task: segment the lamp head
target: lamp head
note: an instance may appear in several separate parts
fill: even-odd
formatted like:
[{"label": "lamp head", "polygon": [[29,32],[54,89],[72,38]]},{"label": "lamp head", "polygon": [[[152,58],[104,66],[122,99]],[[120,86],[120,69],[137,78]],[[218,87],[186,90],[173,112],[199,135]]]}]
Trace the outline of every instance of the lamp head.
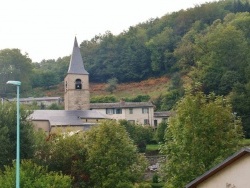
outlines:
[{"label": "lamp head", "polygon": [[7,81],[6,85],[7,84],[10,84],[18,86],[22,85],[21,84],[21,82],[19,81]]}]

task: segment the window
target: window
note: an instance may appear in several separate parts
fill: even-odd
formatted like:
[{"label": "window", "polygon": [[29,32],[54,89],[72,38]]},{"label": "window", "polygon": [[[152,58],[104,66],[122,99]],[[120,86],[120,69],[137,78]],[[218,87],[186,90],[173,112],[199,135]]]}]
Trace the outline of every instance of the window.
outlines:
[{"label": "window", "polygon": [[133,108],[129,108],[129,114],[133,114]]},{"label": "window", "polygon": [[116,109],[116,114],[122,114],[122,110],[123,109],[120,108]]},{"label": "window", "polygon": [[142,112],[143,114],[147,114],[148,112],[148,108],[142,108]]},{"label": "window", "polygon": [[148,125],[149,124],[149,120],[148,119],[144,119],[144,125]]},{"label": "window", "polygon": [[82,89],[82,84],[81,79],[76,79],[75,84],[75,89]]},{"label": "window", "polygon": [[65,91],[67,91],[67,80],[65,83]]},{"label": "window", "polygon": [[157,120],[154,120],[154,125],[156,128],[158,124]]},{"label": "window", "polygon": [[122,114],[122,109],[120,108],[115,109],[113,108],[107,108],[106,110],[106,114]]},{"label": "window", "polygon": [[114,114],[114,109],[112,108],[110,109],[106,109],[106,114]]}]

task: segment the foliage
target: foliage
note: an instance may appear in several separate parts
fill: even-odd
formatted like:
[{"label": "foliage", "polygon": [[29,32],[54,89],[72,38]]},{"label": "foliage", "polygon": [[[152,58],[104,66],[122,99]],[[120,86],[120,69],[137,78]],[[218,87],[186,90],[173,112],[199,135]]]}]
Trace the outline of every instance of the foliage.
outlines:
[{"label": "foliage", "polygon": [[139,183],[135,184],[134,188],[152,188],[152,186],[148,183],[140,183],[138,184]]},{"label": "foliage", "polygon": [[108,103],[115,102],[118,100],[114,97],[116,96],[110,95],[106,96],[97,96],[91,97],[90,102],[93,103]]},{"label": "foliage", "polygon": [[49,89],[51,85],[52,86],[53,86],[59,83],[59,79],[58,75],[57,75],[53,72],[50,70],[46,70],[48,71],[37,71],[36,74],[34,70],[35,75],[34,73],[32,79],[33,83],[32,81],[32,87],[43,87],[47,89]]},{"label": "foliage", "polygon": [[201,40],[199,45],[202,46],[202,49],[200,61],[203,67],[202,73],[201,80],[204,86],[205,92],[208,93],[213,91],[218,94],[226,95],[230,91],[231,91],[234,83],[244,81],[244,71],[243,67],[245,67],[249,56],[246,49],[250,48],[249,47],[244,36],[244,33],[236,28],[236,27],[229,24],[225,24],[215,23],[211,28],[207,34]]},{"label": "foliage", "polygon": [[92,128],[86,133],[85,138],[85,145],[87,153],[87,159],[86,163],[90,177],[90,185],[93,187],[98,187],[102,188],[107,187],[119,187],[119,185],[129,182],[133,183],[139,180],[146,167],[145,158],[141,155],[137,153],[137,150],[129,136],[124,127],[114,121],[104,121],[99,125]]},{"label": "foliage", "polygon": [[126,130],[129,135],[129,136],[134,142],[137,145],[139,152],[145,152],[146,150],[146,145],[152,141],[153,139],[153,131],[152,127],[148,126],[144,126],[137,124],[133,124],[126,120],[119,120],[119,123],[123,126],[124,126]]},{"label": "foliage", "polygon": [[137,95],[136,97],[130,98],[125,98],[125,101],[130,102],[148,102],[150,100],[150,96],[148,95]]},{"label": "foliage", "polygon": [[36,140],[36,153],[34,159],[35,162],[43,166],[48,166],[48,170],[53,171],[61,172],[65,175],[70,175],[73,179],[73,187],[132,187],[133,183],[139,180],[146,167],[146,160],[143,155],[138,154],[137,150],[124,128],[119,124],[114,121],[105,121],[99,125],[91,128],[91,129],[85,132],[79,132],[75,134],[73,131],[65,132],[59,132],[56,134],[52,134],[48,136],[39,132],[37,133]]},{"label": "foliage", "polygon": [[158,183],[159,181],[159,177],[157,173],[154,173],[152,179],[153,184],[154,183]]},{"label": "foliage", "polygon": [[244,85],[242,84],[236,84],[234,88],[232,93],[230,95],[230,101],[232,102],[233,106],[233,110],[237,115],[237,116],[241,117],[244,133],[246,137],[246,138],[250,138],[250,120],[249,116],[250,108],[250,87],[250,83],[248,83]]},{"label": "foliage", "polygon": [[0,96],[6,97],[8,92],[8,97],[12,95],[13,97],[16,92],[16,87],[11,87],[6,85],[7,80],[18,80],[22,82],[22,86],[20,88],[21,91],[25,91],[29,89],[31,89],[30,86],[30,77],[32,69],[31,60],[26,53],[24,56],[20,51],[19,49],[3,49],[5,50],[0,50]]},{"label": "foliage", "polygon": [[65,77],[67,72],[70,59],[70,57],[69,56],[65,56],[67,57],[59,58],[56,60],[51,60],[53,59],[47,60],[43,60],[42,62],[38,63],[33,63],[33,68],[31,78],[32,83],[31,83],[33,88],[36,87],[43,87],[48,89],[49,88],[52,86],[59,84]]},{"label": "foliage", "polygon": [[161,149],[162,153],[166,154],[168,160],[167,161],[164,169],[167,180],[167,187],[182,187],[190,181],[200,175],[231,154],[236,151],[240,140],[243,138],[240,120],[234,117],[230,104],[222,97],[211,94],[207,96],[201,92],[194,92],[193,95],[190,91],[178,104],[176,110],[176,116],[170,118],[169,126],[167,130],[165,143]]},{"label": "foliage", "polygon": [[76,186],[83,183],[89,178],[85,175],[85,171],[86,151],[84,146],[83,135],[80,133],[74,134],[74,132],[69,129],[67,133],[61,133],[49,135],[49,137],[40,133],[38,133],[37,138],[37,151],[35,155],[34,159],[39,165],[48,166],[49,171],[54,171],[61,172],[66,175],[69,175],[74,178],[73,184]]},{"label": "foliage", "polygon": [[47,109],[54,110],[62,110],[65,108],[61,105],[56,103],[51,103],[53,104],[49,105]]},{"label": "foliage", "polygon": [[164,142],[165,135],[166,129],[167,131],[168,123],[165,121],[161,122],[157,127],[156,133],[155,133],[156,135],[155,136],[157,141],[161,143]]},{"label": "foliage", "polygon": [[[16,105],[11,103],[3,103],[5,104],[0,104],[0,129],[1,133],[0,138],[0,145],[1,149],[0,156],[0,169],[2,169],[4,165],[11,165],[13,160],[16,159],[16,142],[17,144],[16,137],[16,127],[17,123],[16,114]],[[20,110],[20,158],[23,159],[28,159],[32,157],[34,153],[34,132],[32,124],[27,120],[27,118],[29,114],[29,112],[24,110],[22,107]]]},{"label": "foliage", "polygon": [[118,80],[117,78],[112,78],[108,80],[108,84],[105,90],[111,93],[111,95],[116,88],[117,88],[117,84]]},{"label": "foliage", "polygon": [[[20,187],[31,188],[43,188],[54,187],[67,188],[71,187],[71,178],[68,176],[62,175],[61,173],[53,172],[49,172],[46,167],[37,165],[29,160],[23,160],[21,161],[20,170]],[[13,163],[14,167],[9,166],[5,166],[5,167],[4,171],[0,172],[0,184],[2,188],[6,188],[15,187],[15,177],[16,173],[15,168],[15,163],[14,165]]]}]

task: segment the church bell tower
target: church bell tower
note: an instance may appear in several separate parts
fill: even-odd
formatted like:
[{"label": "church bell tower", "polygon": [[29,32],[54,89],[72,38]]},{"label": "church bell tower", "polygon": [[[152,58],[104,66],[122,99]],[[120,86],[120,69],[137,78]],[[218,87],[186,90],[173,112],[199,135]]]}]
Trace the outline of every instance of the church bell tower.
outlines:
[{"label": "church bell tower", "polygon": [[90,104],[89,83],[89,73],[85,70],[81,54],[78,45],[76,37],[75,38],[73,49],[69,66],[67,74],[64,80],[64,87],[65,91],[64,96],[64,100],[65,110],[89,110]]}]

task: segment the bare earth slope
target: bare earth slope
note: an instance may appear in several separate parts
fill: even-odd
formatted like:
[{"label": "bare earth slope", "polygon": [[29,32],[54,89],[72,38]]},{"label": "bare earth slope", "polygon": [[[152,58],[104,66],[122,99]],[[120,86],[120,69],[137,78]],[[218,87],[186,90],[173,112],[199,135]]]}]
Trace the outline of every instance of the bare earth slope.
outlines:
[{"label": "bare earth slope", "polygon": [[[169,82],[169,78],[167,77],[161,77],[159,78],[153,78],[139,82],[117,84],[117,89],[112,93],[106,91],[107,84],[105,83],[90,83],[90,95],[93,96],[98,96],[113,95],[118,98],[127,97],[134,97],[138,95],[148,95],[152,97],[153,98],[160,95],[161,93],[165,93],[167,91],[167,87]],[[64,93],[63,83],[59,85],[54,87],[49,90],[45,90],[43,94],[41,95],[46,96],[59,96],[63,97]],[[37,91],[35,92],[40,92],[40,96],[42,91]]]}]

